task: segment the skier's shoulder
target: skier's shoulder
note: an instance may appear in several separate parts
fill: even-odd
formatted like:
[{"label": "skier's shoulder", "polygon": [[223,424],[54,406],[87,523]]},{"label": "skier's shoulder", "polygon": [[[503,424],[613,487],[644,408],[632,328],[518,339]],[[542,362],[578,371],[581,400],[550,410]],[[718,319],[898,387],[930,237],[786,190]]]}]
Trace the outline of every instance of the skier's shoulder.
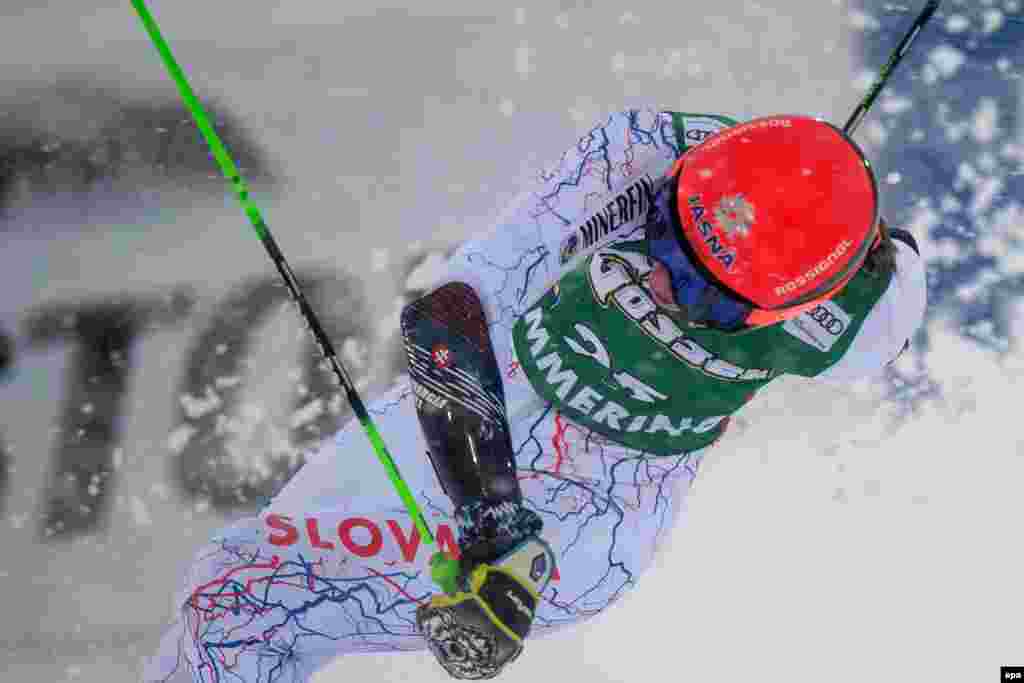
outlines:
[{"label": "skier's shoulder", "polygon": [[905,351],[909,343],[923,323],[927,301],[926,276],[924,258],[916,241],[908,231],[892,230],[892,240],[895,247],[893,273],[888,285],[868,313],[847,351],[837,362],[816,377],[828,381],[851,381],[865,377],[876,376]]},{"label": "skier's shoulder", "polygon": [[544,174],[545,182],[536,194],[546,199],[568,187],[578,190],[577,194],[584,200],[575,217],[576,221],[585,223],[590,217],[593,208],[618,204],[633,207],[636,201],[630,194],[630,187],[639,192],[647,192],[650,197],[680,156],[712,135],[737,123],[733,118],[715,113],[694,113],[649,106],[621,110],[610,114],[585,130],[572,147]]},{"label": "skier's shoulder", "polygon": [[673,149],[675,158],[688,148],[700,143],[715,133],[737,124],[737,120],[720,113],[682,111],[655,106],[622,109],[610,114],[587,130],[577,143],[589,147],[596,140],[611,145],[624,145],[633,149],[647,147],[667,147]]},{"label": "skier's shoulder", "polygon": [[716,113],[702,113],[675,111],[663,111],[662,114],[671,120],[676,133],[677,139],[681,141],[684,149],[699,144],[712,135],[727,128],[738,125],[738,121],[725,115]]}]

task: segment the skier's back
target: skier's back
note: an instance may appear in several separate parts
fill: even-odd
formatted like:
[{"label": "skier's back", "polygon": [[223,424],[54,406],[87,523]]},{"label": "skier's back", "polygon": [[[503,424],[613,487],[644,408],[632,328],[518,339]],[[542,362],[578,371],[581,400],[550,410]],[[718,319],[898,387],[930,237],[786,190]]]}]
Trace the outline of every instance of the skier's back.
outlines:
[{"label": "skier's back", "polygon": [[458,579],[437,595],[417,531],[401,512],[357,424],[330,439],[259,516],[234,524],[200,552],[180,596],[181,613],[145,680],[167,680],[173,671],[188,671],[195,681],[302,681],[333,656],[353,652],[410,650],[428,645],[453,677],[490,678],[521,653],[527,634],[542,634],[596,615],[636,582],[679,513],[702,457],[753,394],[784,373],[842,381],[877,374],[903,350],[922,320],[925,302],[924,271],[911,236],[889,230],[880,217],[876,181],[856,144],[834,127],[810,117],[776,116],[739,124],[725,117],[648,110],[615,113],[570,148],[500,225],[458,248],[442,280],[402,314],[410,374],[371,406],[373,417],[422,506],[432,515],[442,547],[461,561]]}]

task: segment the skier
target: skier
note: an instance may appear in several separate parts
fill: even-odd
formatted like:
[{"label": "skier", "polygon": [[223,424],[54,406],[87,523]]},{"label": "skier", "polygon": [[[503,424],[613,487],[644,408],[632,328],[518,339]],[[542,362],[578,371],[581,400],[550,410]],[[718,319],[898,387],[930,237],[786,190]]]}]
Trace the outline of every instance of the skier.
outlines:
[{"label": "skier", "polygon": [[349,653],[430,649],[447,672],[457,679],[492,678],[520,654],[527,636],[543,635],[596,615],[636,583],[677,519],[705,452],[724,434],[731,416],[780,374],[844,382],[878,374],[904,350],[923,320],[926,298],[923,262],[911,234],[888,227],[880,217],[877,183],[861,149],[838,129],[814,117],[781,115],[739,123],[727,117],[641,109],[614,113],[570,148],[487,234],[461,245],[433,289],[403,310],[401,325],[410,371],[369,409],[416,498],[432,518],[440,548],[459,561],[458,582],[441,593],[431,581],[427,554],[355,420],[324,444],[260,513],[229,526],[199,552],[175,601],[176,619],[147,669],[146,681],[170,681],[178,671],[196,681],[304,681],[333,657]]}]

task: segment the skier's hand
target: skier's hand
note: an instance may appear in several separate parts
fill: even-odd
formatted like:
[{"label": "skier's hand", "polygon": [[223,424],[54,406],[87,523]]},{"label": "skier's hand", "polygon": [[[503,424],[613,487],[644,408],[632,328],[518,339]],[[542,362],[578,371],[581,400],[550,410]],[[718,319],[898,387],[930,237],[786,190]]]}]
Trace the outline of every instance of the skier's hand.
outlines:
[{"label": "skier's hand", "polygon": [[491,679],[522,653],[524,641],[530,631],[538,601],[554,569],[554,557],[549,545],[538,537],[532,536],[492,563],[479,563],[466,569],[458,579],[455,591],[432,596],[430,602],[417,608],[417,624],[427,641],[428,646],[444,669],[454,678],[462,680]]}]

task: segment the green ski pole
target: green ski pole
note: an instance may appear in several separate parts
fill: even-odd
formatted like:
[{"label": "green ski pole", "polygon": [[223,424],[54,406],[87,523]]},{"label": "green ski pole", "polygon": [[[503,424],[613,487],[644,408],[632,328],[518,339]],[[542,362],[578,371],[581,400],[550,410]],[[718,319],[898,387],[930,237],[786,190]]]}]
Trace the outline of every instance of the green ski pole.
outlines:
[{"label": "green ski pole", "polygon": [[[300,288],[294,275],[272,236],[259,210],[249,198],[249,190],[238,169],[210,122],[202,106],[188,83],[185,75],[173,56],[155,21],[142,0],[131,0],[133,5],[202,135],[210,147],[221,170],[232,186],[256,233],[279,271],[322,353],[343,387],[353,411],[363,427],[379,460],[384,467],[394,487],[426,543],[434,546],[435,540],[411,491],[399,472],[384,442],[356,390],[354,384]],[[444,588],[450,584],[452,574],[457,570],[457,563],[438,553],[431,562],[433,578]]]}]

